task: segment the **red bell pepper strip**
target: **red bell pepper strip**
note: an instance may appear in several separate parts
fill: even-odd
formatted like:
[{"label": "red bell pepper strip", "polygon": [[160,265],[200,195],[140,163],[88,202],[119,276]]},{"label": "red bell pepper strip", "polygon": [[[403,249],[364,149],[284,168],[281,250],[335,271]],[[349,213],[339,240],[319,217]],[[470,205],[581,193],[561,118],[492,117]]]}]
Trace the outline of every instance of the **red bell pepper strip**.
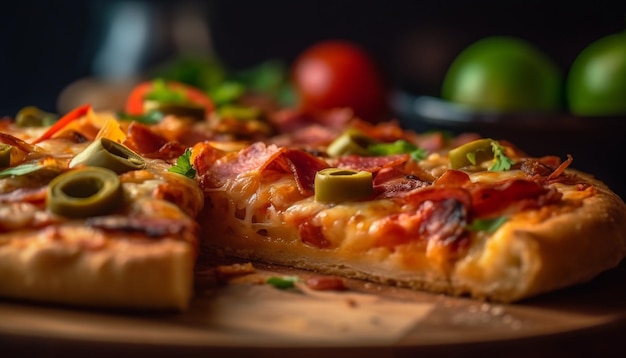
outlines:
[{"label": "red bell pepper strip", "polygon": [[62,117],[57,121],[45,132],[39,137],[32,142],[32,144],[36,144],[44,140],[50,139],[53,135],[72,122],[86,115],[91,108],[91,105],[87,104],[77,107],[69,112]]}]

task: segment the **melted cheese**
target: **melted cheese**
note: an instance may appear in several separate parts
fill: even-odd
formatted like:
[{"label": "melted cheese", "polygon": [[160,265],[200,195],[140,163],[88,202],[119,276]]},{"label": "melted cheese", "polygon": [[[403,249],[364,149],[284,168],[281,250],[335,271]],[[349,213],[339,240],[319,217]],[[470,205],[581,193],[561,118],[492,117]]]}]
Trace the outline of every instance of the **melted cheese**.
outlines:
[{"label": "melted cheese", "polygon": [[517,179],[528,179],[528,176],[523,171],[519,170],[510,170],[506,171],[484,171],[469,173],[470,180],[475,183],[485,183],[483,184],[495,183],[508,180]]}]

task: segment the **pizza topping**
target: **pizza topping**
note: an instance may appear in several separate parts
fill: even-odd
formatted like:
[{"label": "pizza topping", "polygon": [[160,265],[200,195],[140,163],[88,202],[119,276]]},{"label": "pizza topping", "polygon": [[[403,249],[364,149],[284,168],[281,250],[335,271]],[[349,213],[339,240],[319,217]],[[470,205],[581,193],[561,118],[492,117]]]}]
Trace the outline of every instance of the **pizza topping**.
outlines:
[{"label": "pizza topping", "polygon": [[355,155],[366,156],[370,154],[368,147],[376,143],[375,140],[354,129],[349,129],[335,139],[327,148],[327,154],[332,157],[338,157],[348,155]]},{"label": "pizza topping", "polygon": [[529,208],[536,208],[545,204],[542,200],[543,198],[550,199],[555,190],[547,188],[536,182],[525,180],[512,180],[493,185],[474,185],[469,188],[472,195],[472,209],[475,216],[480,218],[497,216],[508,210],[514,209],[519,210]]},{"label": "pizza topping", "polygon": [[186,115],[192,114],[192,116],[202,118],[213,110],[214,106],[212,101],[202,90],[180,82],[157,79],[157,80],[140,83],[132,90],[127,99],[125,110],[128,115],[139,116],[154,112],[179,114],[182,113]]},{"label": "pizza topping", "polygon": [[145,160],[127,147],[121,144],[106,138],[101,138],[94,141],[86,148],[72,159],[69,164],[69,169],[83,165],[100,167],[109,169],[119,174],[132,170],[136,170],[144,168],[146,164]]},{"label": "pizza topping", "polygon": [[567,155],[568,159],[560,165],[559,166],[555,171],[548,176],[547,180],[551,180],[556,178],[563,174],[565,170],[573,161],[573,157],[571,155]]},{"label": "pizza topping", "polygon": [[[313,195],[316,187],[315,181],[317,180],[316,177],[318,171],[328,168],[328,164],[319,158],[304,151],[295,149],[286,149],[281,152],[280,156],[275,156],[273,162],[274,163],[280,163],[282,167],[284,167],[293,174],[296,184],[300,193],[304,195]],[[268,162],[264,168],[269,168],[270,166]]]},{"label": "pizza topping", "polygon": [[373,224],[370,230],[375,236],[377,245],[391,247],[408,243],[415,240],[425,242],[436,242],[447,245],[455,245],[467,237],[466,227],[469,215],[465,205],[453,197],[446,198],[442,195],[440,200],[425,200],[416,206],[414,211],[407,211],[384,217]]},{"label": "pizza topping", "polygon": [[64,129],[65,127],[74,122],[85,116],[91,109],[91,105],[86,104],[78,107],[69,112],[62,117],[51,126],[40,136],[33,141],[32,144],[36,144],[40,142],[51,138],[57,133]]},{"label": "pizza topping", "polygon": [[191,162],[191,157],[192,151],[189,147],[181,156],[176,159],[176,164],[168,169],[169,172],[180,174],[189,178],[195,178],[196,172]]},{"label": "pizza topping", "polygon": [[34,106],[29,106],[21,109],[16,115],[15,120],[15,124],[19,127],[40,127],[49,126],[58,120],[58,115],[44,111]]},{"label": "pizza topping", "polygon": [[187,147],[175,141],[169,141],[159,134],[154,132],[146,125],[136,122],[132,122],[128,128],[128,137],[124,144],[142,156],[150,158],[156,158],[166,160],[174,159],[183,154]]},{"label": "pizza topping", "polygon": [[0,143],[0,168],[2,168],[10,166],[11,160],[11,153],[12,147],[13,146],[2,143]]},{"label": "pizza topping", "polygon": [[353,155],[343,156],[334,161],[333,160],[334,166],[344,169],[363,170],[375,173],[385,168],[400,166],[409,160],[409,154],[396,154],[394,155],[375,157],[366,157]]},{"label": "pizza topping", "polygon": [[374,188],[375,196],[377,199],[398,197],[410,191],[430,185],[429,183],[421,180],[417,177],[411,174],[407,174],[403,171],[396,168],[383,168],[376,176],[374,180]]},{"label": "pizza topping", "polygon": [[335,168],[328,168],[317,172],[315,179],[315,200],[319,202],[328,203],[335,203],[358,200],[367,198],[371,196],[373,192],[373,181],[371,172],[363,171],[358,171]]},{"label": "pizza topping", "polygon": [[298,232],[302,242],[313,247],[320,248],[329,248],[332,244],[324,235],[322,231],[322,227],[315,225],[309,221],[303,221],[298,227]]},{"label": "pizza topping", "polygon": [[489,138],[485,138],[466,143],[449,151],[450,168],[457,169],[470,166],[475,166],[493,159],[493,161],[489,168],[490,171],[500,171],[509,170],[514,162],[510,158],[506,156],[504,147],[494,140]]},{"label": "pizza topping", "polygon": [[508,216],[498,216],[498,217],[482,219],[477,219],[473,220],[471,224],[466,227],[472,231],[483,231],[489,233],[494,232],[508,220]]},{"label": "pizza topping", "polygon": [[117,174],[112,170],[96,167],[85,167],[80,169],[72,170],[61,174],[50,182],[46,201],[46,205],[49,210],[60,215],[75,218],[81,218],[102,215],[112,212],[123,203],[123,191]]},{"label": "pizza topping", "polygon": [[343,278],[334,276],[313,276],[306,279],[305,283],[308,288],[318,291],[342,291],[347,289]]},{"label": "pizza topping", "polygon": [[299,279],[297,276],[283,276],[281,277],[275,276],[274,276],[267,278],[266,283],[271,285],[279,289],[287,289],[294,288]]},{"label": "pizza topping", "polygon": [[422,160],[426,158],[426,150],[418,147],[405,140],[397,140],[391,143],[379,143],[368,146],[367,151],[372,155],[386,156],[396,154],[408,153],[413,160],[418,161]]},{"label": "pizza topping", "polygon": [[42,203],[46,200],[47,190],[47,186],[41,186],[39,187],[26,187],[18,188],[9,192],[5,193],[0,193],[0,203],[33,203],[35,204]]},{"label": "pizza topping", "polygon": [[41,170],[46,166],[38,163],[26,163],[14,167],[10,167],[0,171],[0,179],[8,177],[12,177],[26,175]]}]

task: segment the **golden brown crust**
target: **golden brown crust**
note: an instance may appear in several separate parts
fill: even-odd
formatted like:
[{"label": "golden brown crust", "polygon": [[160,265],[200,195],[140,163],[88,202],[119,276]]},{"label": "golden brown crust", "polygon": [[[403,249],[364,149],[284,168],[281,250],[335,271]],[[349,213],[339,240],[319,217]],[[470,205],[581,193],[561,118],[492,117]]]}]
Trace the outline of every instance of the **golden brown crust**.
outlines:
[{"label": "golden brown crust", "polygon": [[[505,225],[484,244],[484,249],[473,262],[461,262],[457,267],[458,285],[474,288],[475,295],[482,296],[501,301],[513,301],[588,281],[603,272],[616,266],[626,255],[626,206],[622,200],[599,181],[584,173],[576,172],[579,177],[596,188],[593,195],[583,199],[582,204],[566,212],[559,213],[544,221],[535,223],[529,214],[518,215]],[[480,283],[476,275],[471,276],[471,267],[477,263],[493,266],[493,271],[488,271],[488,266],[482,269],[489,274],[481,279],[493,280],[494,284],[488,287]],[[484,287],[484,292],[480,292],[476,287]]]},{"label": "golden brown crust", "polygon": [[3,279],[0,288],[0,296],[43,302],[51,302],[91,307],[182,310],[187,307],[193,291],[193,268],[196,253],[194,247],[187,242],[174,238],[143,239],[118,233],[109,233],[77,225],[62,225],[37,231],[27,230],[0,235],[0,275]]}]

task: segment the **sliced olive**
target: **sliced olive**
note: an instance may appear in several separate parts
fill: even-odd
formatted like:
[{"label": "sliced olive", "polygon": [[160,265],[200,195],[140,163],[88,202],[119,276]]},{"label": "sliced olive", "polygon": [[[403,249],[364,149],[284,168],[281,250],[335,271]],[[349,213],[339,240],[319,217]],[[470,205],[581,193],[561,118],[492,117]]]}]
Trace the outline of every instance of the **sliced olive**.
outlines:
[{"label": "sliced olive", "polygon": [[349,129],[335,139],[327,148],[327,154],[332,157],[338,157],[344,155],[361,155],[366,156],[370,154],[367,149],[368,146],[377,143],[374,139],[367,136],[358,130],[353,129]]},{"label": "sliced olive", "polygon": [[180,117],[187,117],[195,119],[200,120],[204,119],[206,114],[205,107],[186,103],[168,103],[151,100],[144,100],[144,112],[148,113],[156,111],[160,112],[164,114],[168,114]]},{"label": "sliced olive", "polygon": [[69,167],[73,168],[80,165],[93,166],[107,168],[119,174],[132,170],[136,170],[144,168],[146,164],[144,159],[127,147],[110,139],[104,137],[94,141],[80,153],[73,158],[70,162]]},{"label": "sliced olive", "polygon": [[1,143],[0,144],[0,168],[2,168],[10,166],[11,156],[11,152],[12,146],[7,144]]},{"label": "sliced olive", "polygon": [[468,166],[479,164],[488,160],[492,160],[494,157],[492,146],[493,139],[488,138],[484,139],[479,139],[462,145],[449,151],[449,159],[451,168],[456,169]]},{"label": "sliced olive", "polygon": [[120,206],[123,201],[123,191],[117,174],[112,170],[96,167],[86,167],[66,172],[58,176],[50,182],[46,200],[46,207],[56,214],[72,218],[81,218],[102,215],[112,212]]},{"label": "sliced olive", "polygon": [[15,122],[17,126],[22,127],[31,127],[48,126],[56,122],[59,117],[57,114],[47,112],[40,109],[34,106],[29,106],[21,109],[16,115]]},{"label": "sliced olive", "polygon": [[315,189],[315,200],[319,202],[333,203],[363,199],[369,197],[373,191],[373,180],[371,172],[336,168],[328,168],[317,172],[314,183]]}]

